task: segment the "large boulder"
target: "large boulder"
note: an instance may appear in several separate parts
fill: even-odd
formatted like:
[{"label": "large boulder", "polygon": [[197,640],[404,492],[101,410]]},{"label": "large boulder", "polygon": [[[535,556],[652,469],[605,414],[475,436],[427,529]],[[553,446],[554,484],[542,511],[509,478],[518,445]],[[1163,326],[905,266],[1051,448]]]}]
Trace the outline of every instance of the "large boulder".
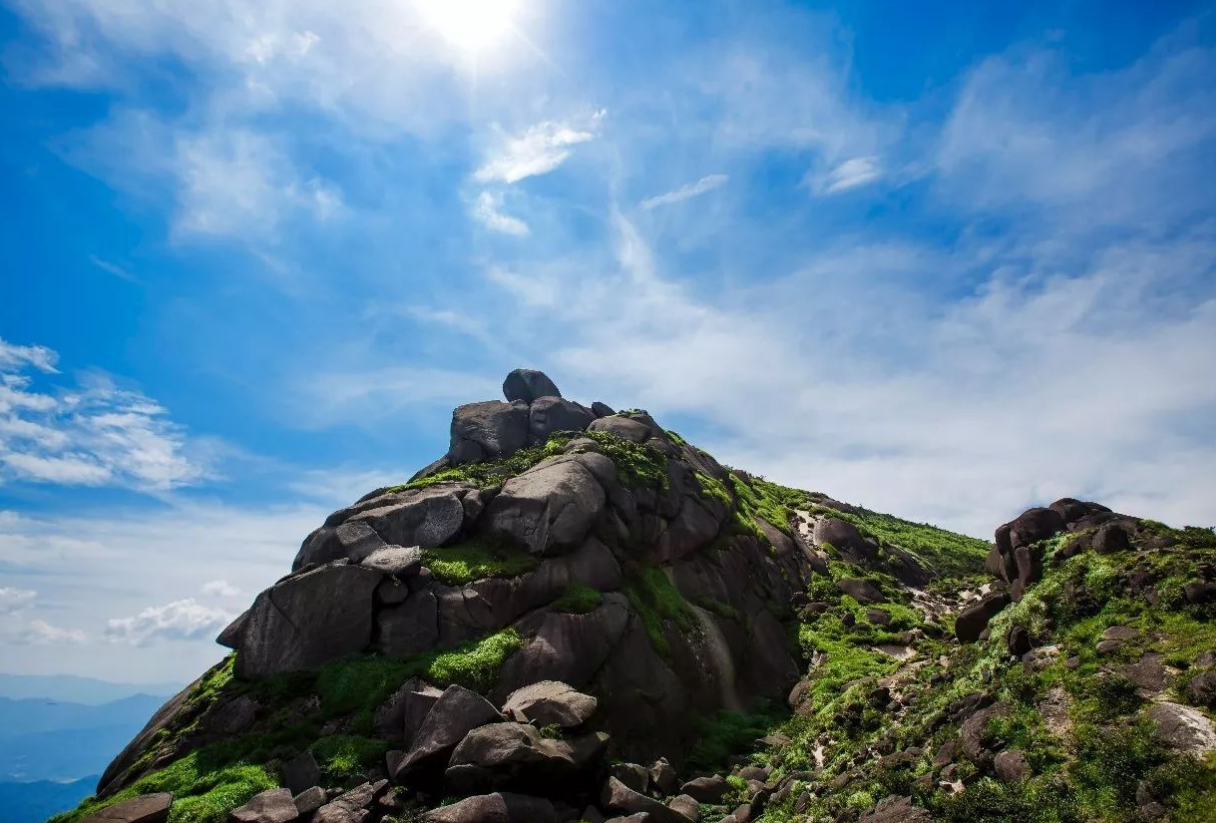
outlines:
[{"label": "large boulder", "polygon": [[955,634],[962,643],[976,642],[993,617],[1011,603],[1010,595],[1004,591],[995,591],[986,595],[979,601],[968,606],[960,611],[955,620]]},{"label": "large boulder", "polygon": [[389,656],[403,659],[430,649],[439,640],[438,611],[438,602],[434,593],[427,588],[410,594],[401,605],[381,608],[377,616],[377,649]]},{"label": "large boulder", "polygon": [[509,373],[504,381],[503,392],[508,402],[520,401],[530,404],[539,398],[546,397],[561,398],[561,394],[555,383],[541,371],[519,368]]},{"label": "large boulder", "polygon": [[490,460],[506,457],[526,446],[528,441],[529,411],[526,403],[505,403],[497,401],[486,401],[462,405],[454,410],[451,425],[448,459],[452,465]]},{"label": "large boulder", "polygon": [[618,593],[605,594],[601,606],[586,614],[565,613],[542,611],[529,616],[520,629],[533,634],[524,646],[507,660],[502,672],[498,688],[504,695],[529,684],[544,680],[557,680],[579,688],[585,686],[604,664],[624,634],[631,613],[626,597]]},{"label": "large boulder", "polygon": [[544,443],[551,433],[562,431],[583,431],[596,418],[593,412],[577,403],[556,396],[545,396],[537,398],[531,405],[529,412],[529,430],[531,443]]},{"label": "large boulder", "polygon": [[651,438],[654,434],[650,426],[629,416],[619,415],[610,415],[597,419],[588,426],[589,430],[609,433],[626,440],[638,443],[644,443]]},{"label": "large boulder", "polygon": [[259,595],[251,610],[236,659],[235,672],[241,678],[259,679],[281,672],[313,669],[333,660],[364,650],[370,644],[373,625],[374,591],[381,578],[379,573],[359,566],[338,565],[325,567],[287,578]]},{"label": "large boulder", "polygon": [[299,811],[290,789],[278,788],[261,792],[249,800],[246,804],[231,811],[229,815],[229,823],[287,823],[299,817]]},{"label": "large boulder", "polygon": [[1111,509],[1098,503],[1082,501],[1071,498],[1061,498],[1047,507],[1059,514],[1066,525],[1070,526],[1087,517],[1102,513],[1111,513]]},{"label": "large boulder", "polygon": [[559,823],[561,817],[548,799],[505,792],[490,794],[470,797],[455,803],[428,811],[421,818],[426,823]]},{"label": "large boulder", "polygon": [[1018,601],[1029,586],[1041,578],[1043,553],[1039,543],[1066,529],[1067,524],[1064,517],[1055,509],[1038,507],[1029,509],[1013,520],[998,527],[995,533],[994,545],[986,564],[987,571],[1011,584],[1011,597]]},{"label": "large boulder", "polygon": [[539,727],[555,725],[567,729],[582,726],[594,713],[598,702],[596,698],[578,691],[567,684],[557,681],[547,680],[531,684],[511,693],[503,706],[503,715],[522,723],[531,723]]},{"label": "large boulder", "polygon": [[631,789],[615,777],[609,777],[604,786],[600,798],[600,806],[607,810],[624,814],[647,814],[652,823],[689,823],[682,814],[658,801]]},{"label": "large boulder", "polygon": [[483,519],[486,528],[491,531],[507,534],[535,554],[554,553],[576,546],[584,539],[603,510],[606,502],[606,492],[590,471],[573,456],[563,456],[546,461],[507,481],[487,507]]},{"label": "large boulder", "polygon": [[411,492],[403,499],[356,514],[346,525],[365,522],[389,545],[404,546],[433,547],[441,546],[455,536],[463,524],[465,513],[461,495],[456,492],[466,489],[442,485]]},{"label": "large boulder", "polygon": [[507,788],[555,792],[561,794],[598,766],[607,746],[607,736],[601,733],[589,735],[573,743],[544,737],[536,727],[524,723],[504,722],[482,726],[471,731],[454,750],[445,773],[445,779],[450,789],[460,792]]},{"label": "large boulder", "polygon": [[81,823],[166,823],[173,799],[172,793],[155,793],[140,796],[114,804],[85,818]]},{"label": "large boulder", "polygon": [[1163,702],[1154,706],[1149,712],[1149,718],[1154,728],[1154,738],[1161,744],[1169,748],[1201,759],[1216,750],[1216,726],[1201,710],[1171,702]]},{"label": "large boulder", "polygon": [[496,708],[477,693],[456,684],[448,687],[434,703],[414,738],[411,747],[394,767],[394,779],[400,781],[402,777],[421,765],[447,757],[473,728],[502,720]]}]

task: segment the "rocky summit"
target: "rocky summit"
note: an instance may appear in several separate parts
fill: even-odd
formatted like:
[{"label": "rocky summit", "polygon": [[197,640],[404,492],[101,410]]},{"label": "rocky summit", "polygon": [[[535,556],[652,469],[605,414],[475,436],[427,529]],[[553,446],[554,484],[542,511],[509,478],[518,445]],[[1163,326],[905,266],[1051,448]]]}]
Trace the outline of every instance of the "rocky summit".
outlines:
[{"label": "rocky summit", "polygon": [[1216,537],[1210,528],[1176,528],[1069,498],[1029,510],[996,529],[992,544],[776,483],[724,465],[641,411],[571,401],[542,372],[520,369],[504,381],[504,397],[455,408],[447,453],[400,485],[378,489],[331,515],[305,538],[288,571],[218,637],[233,653],[168,702],[107,769],[94,796],[55,820],[126,823],[575,823],[729,823],[807,821],[1064,823],[1216,820]]}]

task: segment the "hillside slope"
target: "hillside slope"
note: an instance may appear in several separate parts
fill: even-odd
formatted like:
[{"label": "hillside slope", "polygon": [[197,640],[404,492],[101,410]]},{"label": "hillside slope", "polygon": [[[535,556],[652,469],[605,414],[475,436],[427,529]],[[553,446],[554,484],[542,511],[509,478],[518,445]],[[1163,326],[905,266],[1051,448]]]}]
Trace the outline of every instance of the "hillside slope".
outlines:
[{"label": "hillside slope", "polygon": [[722,465],[640,411],[620,412],[566,401],[544,374],[520,370],[503,384],[508,402],[473,403],[454,411],[449,453],[400,486],[378,490],[331,516],[305,540],[288,576],[266,592],[219,638],[236,652],[168,703],[106,771],[96,796],[56,821],[70,823],[92,815],[141,823],[238,820],[249,823],[400,821],[534,823],[619,818],[638,823],[865,820],[1077,821],[1210,820],[1216,797],[1212,710],[1216,539],[1208,529],[1177,530],[1067,499],[998,528],[994,545],[775,484]]}]

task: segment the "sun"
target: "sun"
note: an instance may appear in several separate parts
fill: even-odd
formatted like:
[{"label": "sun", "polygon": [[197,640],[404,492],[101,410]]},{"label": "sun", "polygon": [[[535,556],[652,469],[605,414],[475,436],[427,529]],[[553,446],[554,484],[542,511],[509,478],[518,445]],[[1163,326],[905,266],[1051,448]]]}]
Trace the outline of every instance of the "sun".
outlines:
[{"label": "sun", "polygon": [[424,21],[441,36],[459,49],[473,53],[480,52],[500,42],[512,30],[512,24],[519,7],[519,0],[413,0]]}]

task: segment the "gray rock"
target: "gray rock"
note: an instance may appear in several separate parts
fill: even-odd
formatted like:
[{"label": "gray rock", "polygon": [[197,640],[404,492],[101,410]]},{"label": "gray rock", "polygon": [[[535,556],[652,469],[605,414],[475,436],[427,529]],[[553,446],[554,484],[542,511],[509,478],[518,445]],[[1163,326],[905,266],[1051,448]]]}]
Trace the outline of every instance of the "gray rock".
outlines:
[{"label": "gray rock", "polygon": [[1216,728],[1208,717],[1198,709],[1170,702],[1163,702],[1156,705],[1150,710],[1148,715],[1154,726],[1154,737],[1159,743],[1177,751],[1200,758],[1211,752],[1216,752]]},{"label": "gray rock", "polygon": [[361,823],[369,814],[368,809],[387,791],[388,783],[385,779],[372,783],[364,783],[340,795],[331,802],[323,806],[314,814],[313,823]]},{"label": "gray rock", "polygon": [[861,604],[871,604],[885,602],[886,598],[876,586],[868,581],[850,578],[843,578],[837,582],[837,587],[842,591],[851,596]]},{"label": "gray rock", "polygon": [[565,683],[549,680],[534,683],[512,692],[506,700],[502,710],[505,716],[522,723],[531,723],[539,727],[555,725],[565,729],[575,728],[585,723],[594,713],[598,702],[596,698],[582,693]]},{"label": "gray rock", "polygon": [[294,794],[300,794],[308,789],[319,785],[321,781],[321,773],[312,750],[306,750],[283,762],[281,768],[283,783]]},{"label": "gray rock", "polygon": [[140,796],[114,804],[85,818],[81,823],[165,823],[168,817],[173,798],[171,793],[157,793]]},{"label": "gray rock", "polygon": [[297,818],[300,814],[290,790],[285,788],[277,788],[258,793],[244,805],[232,810],[229,814],[229,820],[233,823],[286,823]]},{"label": "gray rock", "polygon": [[583,431],[596,419],[595,415],[588,409],[574,402],[553,396],[543,396],[532,402],[529,412],[529,432],[532,443],[544,443],[551,433],[562,431]]},{"label": "gray rock", "polygon": [[280,672],[313,669],[333,660],[364,650],[371,640],[374,590],[381,577],[378,573],[356,566],[328,566],[289,578],[260,594],[253,605],[235,665],[236,676],[248,679],[260,679]]},{"label": "gray rock", "polygon": [[451,435],[448,458],[453,465],[496,459],[509,456],[528,444],[529,415],[527,405],[487,401],[458,406],[454,411],[451,426]]},{"label": "gray rock", "polygon": [[587,745],[577,746],[562,740],[547,739],[533,726],[511,721],[482,726],[470,731],[453,752],[445,776],[448,787],[462,793],[481,790],[507,788],[545,790],[554,785],[567,785],[578,778],[580,773],[594,768],[602,757],[607,741],[607,735],[592,736]]},{"label": "gray rock", "polygon": [[416,735],[409,750],[397,766],[394,778],[399,782],[404,775],[421,765],[449,755],[470,731],[480,726],[502,720],[501,716],[494,706],[475,692],[457,685],[452,685],[447,688],[430,709]]},{"label": "gray rock", "polygon": [[377,616],[377,648],[389,656],[403,659],[430,649],[439,639],[438,606],[435,594],[428,589],[412,593],[401,605],[382,608]]},{"label": "gray rock", "polygon": [[300,816],[310,815],[327,803],[328,797],[324,789],[319,786],[314,786],[295,795],[293,801]]},{"label": "gray rock", "polygon": [[641,793],[648,793],[650,786],[650,779],[649,770],[637,763],[617,763],[612,765],[609,771],[610,775],[634,791]]},{"label": "gray rock", "polygon": [[1210,671],[1204,671],[1192,678],[1187,685],[1186,694],[1189,701],[1196,705],[1211,708],[1216,708],[1216,672]]},{"label": "gray rock", "polygon": [[522,368],[511,371],[504,381],[503,392],[508,402],[519,401],[530,404],[539,398],[548,397],[560,398],[562,396],[556,384],[544,373],[536,370]]},{"label": "gray rock", "polygon": [[599,401],[594,401],[591,405],[591,410],[597,418],[602,417],[610,416],[615,414],[615,412],[611,407],[604,403]]},{"label": "gray rock", "polygon": [[641,813],[648,815],[652,823],[687,823],[687,819],[681,814],[657,801],[631,789],[614,777],[609,777],[603,788],[600,798],[600,806],[606,810],[631,814]]},{"label": "gray rock", "polygon": [[507,481],[500,492],[489,504],[483,517],[484,527],[491,531],[508,534],[535,554],[554,553],[561,549],[574,547],[581,543],[603,510],[606,502],[604,489],[587,468],[573,456],[562,456],[542,463]]},{"label": "gray rock", "polygon": [[246,610],[224,629],[216,639],[216,643],[227,648],[234,649],[239,648],[244,631],[250,612]]},{"label": "gray rock", "polygon": [[649,426],[632,418],[619,415],[613,415],[599,418],[588,426],[588,430],[605,432],[636,443],[645,443],[653,434]]},{"label": "gray rock", "polygon": [[354,516],[353,522],[366,522],[388,545],[431,547],[441,546],[449,541],[459,532],[464,520],[464,509],[461,498],[456,492],[463,488],[439,485],[415,492],[388,505],[367,510]]},{"label": "gray rock", "polygon": [[578,687],[584,686],[603,665],[624,634],[630,614],[627,598],[618,593],[605,594],[602,606],[586,614],[538,612],[528,618],[536,622],[535,633],[520,650],[507,659],[501,677],[499,687],[504,695],[516,689],[539,680],[557,680]]},{"label": "gray rock", "polygon": [[863,823],[932,823],[932,818],[926,810],[920,807],[913,806],[910,797],[889,797],[863,813],[860,819]]},{"label": "gray rock", "polygon": [[713,804],[719,803],[724,796],[731,790],[730,784],[721,775],[699,777],[685,783],[680,789],[681,793],[691,796],[700,803]]},{"label": "gray rock", "polygon": [[1006,750],[997,754],[993,761],[993,768],[997,777],[1004,782],[1018,782],[1028,779],[1031,775],[1031,770],[1024,754],[1017,750]]},{"label": "gray rock", "polygon": [[700,817],[700,810],[698,801],[688,795],[681,795],[672,799],[668,804],[669,808],[679,814],[691,823],[697,823]]},{"label": "gray rock", "polygon": [[955,632],[959,640],[966,643],[975,642],[986,628],[993,617],[1010,604],[1011,600],[1009,593],[1002,591],[988,593],[978,602],[970,605],[960,611],[955,620]]},{"label": "gray rock", "polygon": [[827,517],[816,521],[812,535],[812,542],[817,547],[829,544],[852,562],[863,562],[875,556],[877,547],[866,540],[853,524],[838,518]]},{"label": "gray rock", "polygon": [[992,763],[993,754],[985,748],[983,740],[985,729],[990,719],[1005,714],[1006,706],[1002,703],[997,703],[989,707],[976,711],[961,724],[959,733],[961,746],[965,755],[976,765],[982,768]]},{"label": "gray rock", "polygon": [[649,769],[650,784],[662,795],[670,795],[676,792],[679,786],[678,778],[674,767],[664,758],[660,758]]},{"label": "gray rock", "polygon": [[422,819],[428,823],[559,823],[562,818],[550,801],[543,798],[505,792],[472,797],[426,812]]},{"label": "gray rock", "polygon": [[401,577],[407,577],[416,574],[421,567],[422,559],[422,552],[420,547],[416,546],[407,547],[386,545],[374,551],[367,557],[361,561],[361,565],[387,575]]},{"label": "gray rock", "polygon": [[208,709],[200,724],[209,734],[221,737],[230,737],[238,735],[253,724],[260,708],[259,704],[252,698],[247,695],[241,695],[229,700],[215,703]]}]

